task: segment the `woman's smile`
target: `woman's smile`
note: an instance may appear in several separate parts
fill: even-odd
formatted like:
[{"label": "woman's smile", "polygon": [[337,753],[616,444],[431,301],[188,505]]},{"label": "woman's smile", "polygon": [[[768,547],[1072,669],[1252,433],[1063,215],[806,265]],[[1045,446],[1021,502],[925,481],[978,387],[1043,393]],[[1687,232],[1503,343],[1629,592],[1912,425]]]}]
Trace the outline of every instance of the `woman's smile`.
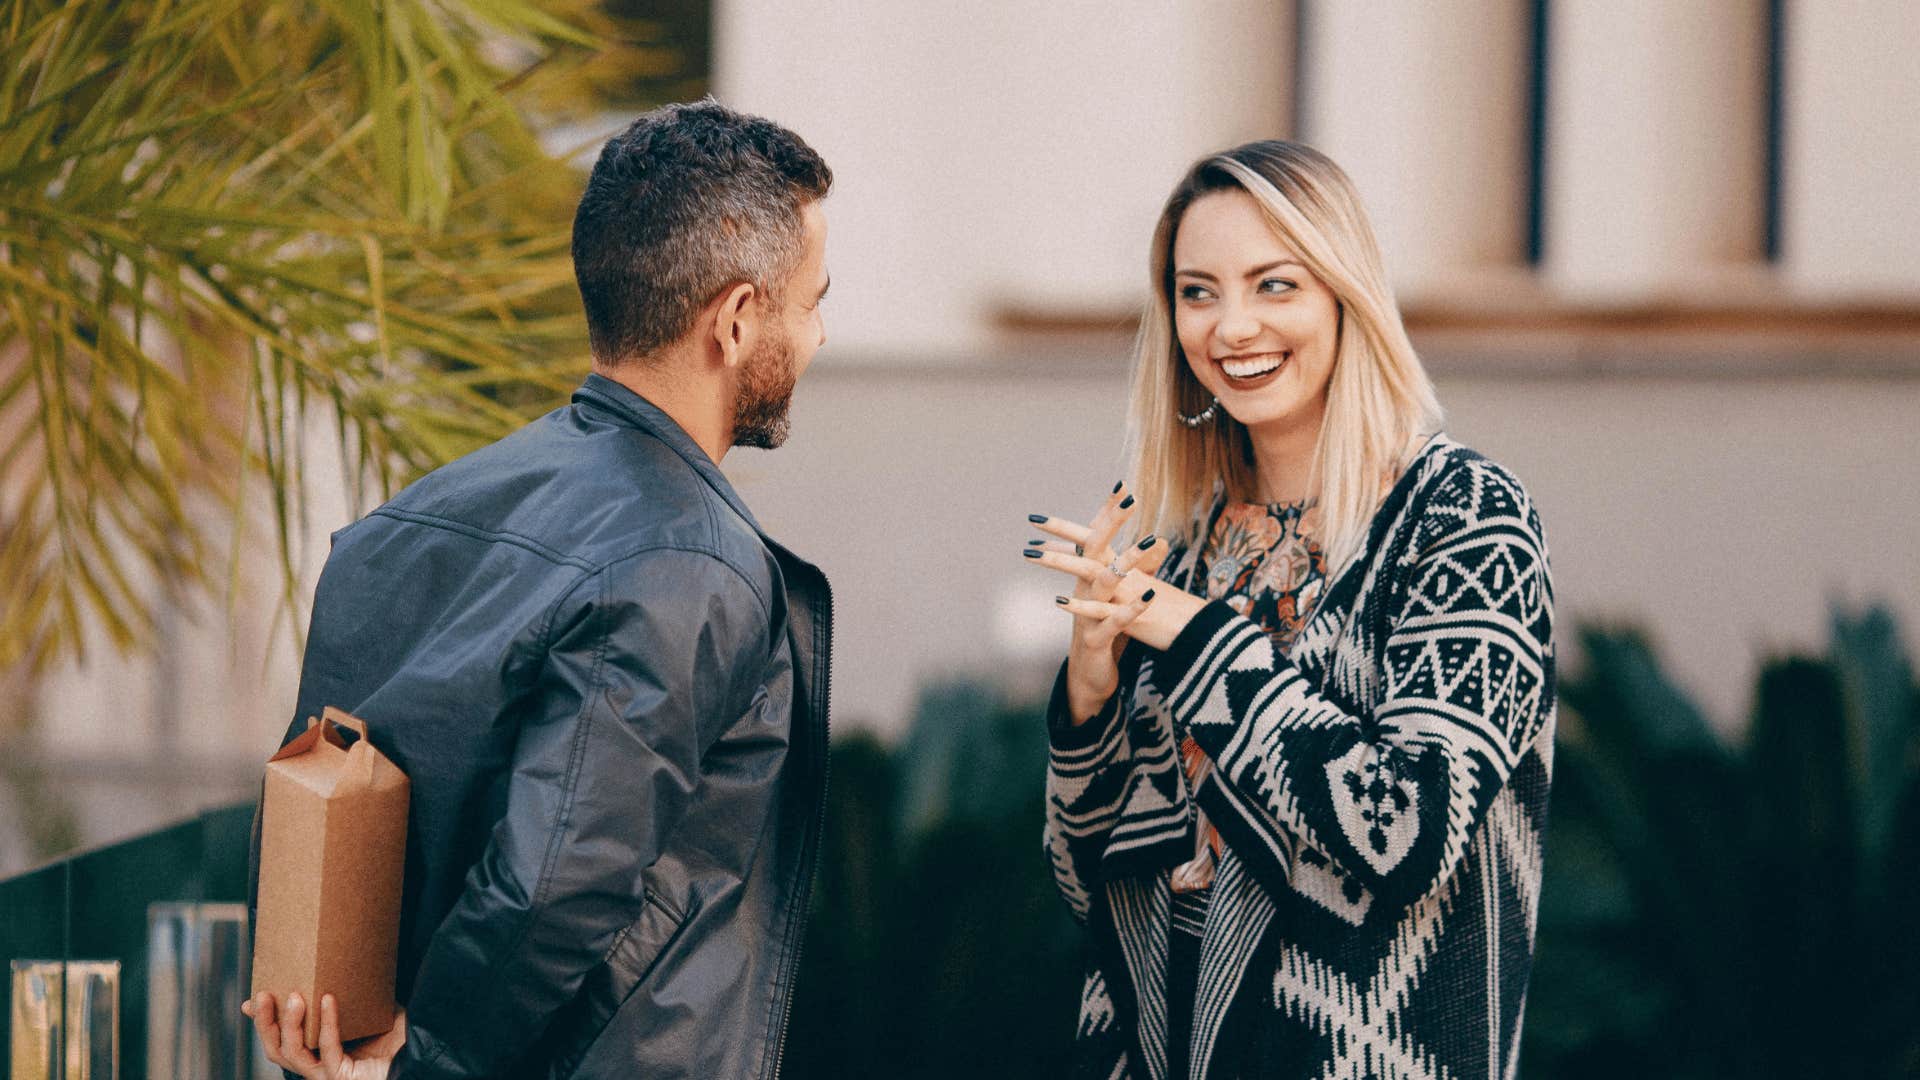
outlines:
[{"label": "woman's smile", "polygon": [[1273,381],[1285,369],[1293,354],[1291,349],[1243,353],[1214,358],[1230,387],[1243,390],[1258,389]]}]

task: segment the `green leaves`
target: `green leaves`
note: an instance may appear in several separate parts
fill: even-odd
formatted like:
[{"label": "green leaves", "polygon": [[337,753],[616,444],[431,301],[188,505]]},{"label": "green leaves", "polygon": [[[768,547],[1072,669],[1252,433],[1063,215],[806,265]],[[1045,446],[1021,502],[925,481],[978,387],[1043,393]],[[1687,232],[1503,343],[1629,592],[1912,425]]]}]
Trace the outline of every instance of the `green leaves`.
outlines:
[{"label": "green leaves", "polygon": [[[0,667],[79,655],[93,630],[121,649],[150,639],[159,594],[207,591],[222,579],[210,566],[226,556],[232,581],[249,530],[265,523],[277,541],[283,588],[291,598],[307,456],[342,440],[353,480],[384,490],[507,431],[560,401],[587,365],[568,259],[568,226],[580,179],[544,152],[504,87],[531,65],[584,63],[591,7],[492,0],[167,0],[114,4],[8,0],[0,8],[0,587]],[[488,58],[512,52],[515,71]]]},{"label": "green leaves", "polygon": [[1893,1075],[1920,1059],[1913,1017],[1920,1012],[1920,936],[1911,917],[1920,831],[1920,711],[1905,648],[1887,611],[1877,608],[1858,614],[1836,610],[1828,655],[1772,659],[1760,673],[1751,728],[1740,746],[1723,741],[1663,673],[1650,645],[1635,633],[1587,630],[1581,636],[1584,670],[1564,681],[1536,965],[1526,1030],[1527,1070],[1561,1076],[1723,1076]]}]

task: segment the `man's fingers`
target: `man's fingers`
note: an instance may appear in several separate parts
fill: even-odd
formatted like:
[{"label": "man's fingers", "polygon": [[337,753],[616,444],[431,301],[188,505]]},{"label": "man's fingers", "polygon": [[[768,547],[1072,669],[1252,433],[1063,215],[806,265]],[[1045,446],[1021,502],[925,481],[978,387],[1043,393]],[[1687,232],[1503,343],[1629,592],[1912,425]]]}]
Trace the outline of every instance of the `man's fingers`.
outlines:
[{"label": "man's fingers", "polygon": [[257,1034],[270,1059],[274,1064],[279,1065],[278,1054],[279,1035],[276,1022],[276,1003],[272,994],[263,992],[248,1002],[250,1008],[248,1012],[252,1019]]},{"label": "man's fingers", "polygon": [[283,1057],[292,1057],[291,1051],[296,1048],[304,1054],[304,1000],[297,992],[288,996],[285,1006],[281,1011],[279,1026],[279,1040],[280,1051]]},{"label": "man's fingers", "polygon": [[289,994],[288,1003],[280,1022],[279,1043],[281,1060],[276,1063],[310,1078],[310,1080],[319,1080],[319,1061],[305,1045],[304,1036],[305,1003],[300,994]]},{"label": "man's fingers", "polygon": [[336,1002],[332,994],[324,994],[321,999],[320,1040],[320,1061],[329,1077],[339,1073],[344,1055],[339,1034]]}]

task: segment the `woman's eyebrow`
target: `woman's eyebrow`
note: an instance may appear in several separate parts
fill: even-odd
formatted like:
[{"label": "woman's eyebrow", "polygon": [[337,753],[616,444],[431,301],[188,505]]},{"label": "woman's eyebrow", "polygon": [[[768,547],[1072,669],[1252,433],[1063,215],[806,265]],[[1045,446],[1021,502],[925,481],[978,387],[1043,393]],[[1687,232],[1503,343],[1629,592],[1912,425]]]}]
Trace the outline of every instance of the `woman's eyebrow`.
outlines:
[{"label": "woman's eyebrow", "polygon": [[1293,259],[1283,259],[1249,270],[1244,276],[1248,278],[1254,278],[1280,268],[1289,266],[1301,269],[1305,269],[1304,265]]},{"label": "woman's eyebrow", "polygon": [[[1285,266],[1305,270],[1304,264],[1292,259],[1282,259],[1245,271],[1244,278],[1254,278]],[[1218,280],[1215,276],[1205,271],[1190,269],[1177,269],[1174,277],[1189,277],[1211,282]]]}]

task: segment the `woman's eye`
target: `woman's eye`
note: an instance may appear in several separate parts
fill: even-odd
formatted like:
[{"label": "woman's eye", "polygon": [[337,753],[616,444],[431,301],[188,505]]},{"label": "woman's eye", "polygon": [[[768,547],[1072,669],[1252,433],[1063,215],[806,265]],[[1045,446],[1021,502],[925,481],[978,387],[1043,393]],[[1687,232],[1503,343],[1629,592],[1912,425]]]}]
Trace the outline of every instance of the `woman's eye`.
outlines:
[{"label": "woman's eye", "polygon": [[1278,278],[1267,278],[1261,282],[1259,288],[1261,292],[1276,293],[1282,293],[1292,291],[1297,288],[1296,284],[1290,280]]},{"label": "woman's eye", "polygon": [[1205,288],[1197,285],[1188,285],[1180,288],[1178,294],[1181,300],[1189,302],[1197,302],[1207,299],[1210,295]]}]

